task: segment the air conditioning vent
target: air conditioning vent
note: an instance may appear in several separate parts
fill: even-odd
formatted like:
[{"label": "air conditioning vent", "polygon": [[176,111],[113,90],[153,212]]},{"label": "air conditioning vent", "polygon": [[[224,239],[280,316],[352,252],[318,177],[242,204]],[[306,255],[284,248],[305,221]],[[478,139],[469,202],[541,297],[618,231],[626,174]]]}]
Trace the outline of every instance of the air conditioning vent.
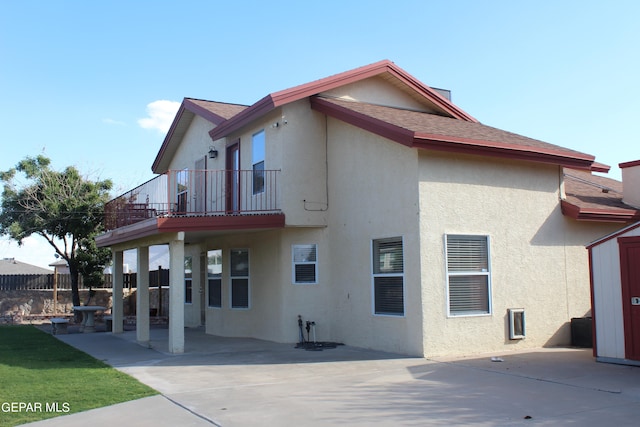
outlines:
[{"label": "air conditioning vent", "polygon": [[512,340],[519,340],[525,338],[525,313],[523,308],[514,308],[508,309],[509,327],[509,338]]}]

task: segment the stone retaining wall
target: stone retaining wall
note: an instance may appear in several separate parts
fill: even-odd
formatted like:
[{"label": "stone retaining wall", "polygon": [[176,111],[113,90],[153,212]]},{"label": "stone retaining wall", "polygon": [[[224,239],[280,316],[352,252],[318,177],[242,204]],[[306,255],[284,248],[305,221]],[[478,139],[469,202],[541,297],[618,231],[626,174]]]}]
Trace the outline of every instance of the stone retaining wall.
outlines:
[{"label": "stone retaining wall", "polygon": [[[47,317],[54,316],[53,290],[18,290],[4,291],[0,290],[0,323],[18,323],[25,318]],[[157,288],[150,290],[149,303],[151,314],[168,315],[169,309],[169,288],[162,288],[162,308],[158,314],[159,301]],[[57,295],[57,314],[64,315],[73,315],[73,304],[70,290],[58,290]],[[90,305],[106,306],[110,311],[112,305],[112,289],[94,289],[95,295],[91,298]],[[135,288],[131,290],[125,288],[123,306],[125,316],[135,315],[136,309],[136,292]],[[89,295],[89,290],[79,290],[81,305],[86,305]]]}]

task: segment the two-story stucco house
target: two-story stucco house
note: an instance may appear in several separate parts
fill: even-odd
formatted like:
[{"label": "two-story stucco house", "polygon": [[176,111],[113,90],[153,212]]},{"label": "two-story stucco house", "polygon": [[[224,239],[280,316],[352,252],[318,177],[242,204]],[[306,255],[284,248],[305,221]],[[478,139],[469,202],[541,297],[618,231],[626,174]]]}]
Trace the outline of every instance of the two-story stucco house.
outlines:
[{"label": "two-story stucco house", "polygon": [[[168,244],[171,269],[169,351],[184,351],[184,327],[204,325],[207,333],[221,336],[248,337],[291,343],[299,341],[298,317],[315,322],[316,339],[412,355],[451,355],[569,344],[569,319],[586,315],[590,309],[588,260],[584,245],[638,217],[638,211],[612,201],[600,204],[601,187],[590,172],[607,170],[593,156],[483,125],[451,102],[446,92],[428,87],[391,62],[383,61],[266,96],[250,107],[185,98],[151,168],[159,176],[112,201],[107,207],[108,232],[97,238],[98,245],[112,247],[115,263],[113,321],[114,333],[122,332],[121,275],[123,250],[138,249],[138,272],[148,271],[149,246]],[[149,340],[147,275],[139,273],[137,323],[138,341]]]}]

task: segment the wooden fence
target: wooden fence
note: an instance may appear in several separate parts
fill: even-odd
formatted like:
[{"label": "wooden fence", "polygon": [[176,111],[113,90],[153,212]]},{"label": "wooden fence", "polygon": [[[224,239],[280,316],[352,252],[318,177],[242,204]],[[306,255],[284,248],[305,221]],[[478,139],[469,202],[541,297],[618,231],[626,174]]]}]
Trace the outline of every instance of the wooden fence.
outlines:
[{"label": "wooden fence", "polygon": [[[54,288],[54,274],[12,274],[8,275],[0,275],[0,290],[46,290]],[[162,269],[149,272],[149,287],[169,286],[169,269]],[[57,274],[57,289],[62,290],[71,289],[71,276],[68,274]],[[136,273],[123,273],[123,288],[136,288]],[[112,274],[105,274],[102,285],[96,288],[112,288]],[[82,275],[79,278],[79,289],[88,289],[83,283]]]}]

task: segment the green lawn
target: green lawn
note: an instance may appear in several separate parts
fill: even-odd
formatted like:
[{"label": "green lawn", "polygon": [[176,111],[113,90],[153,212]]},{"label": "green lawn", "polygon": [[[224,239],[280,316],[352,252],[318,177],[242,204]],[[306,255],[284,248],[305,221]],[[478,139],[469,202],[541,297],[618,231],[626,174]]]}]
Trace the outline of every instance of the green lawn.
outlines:
[{"label": "green lawn", "polygon": [[11,426],[119,403],[157,394],[158,392],[131,377],[80,351],[62,342],[48,334],[32,326],[0,326],[0,426]]}]

